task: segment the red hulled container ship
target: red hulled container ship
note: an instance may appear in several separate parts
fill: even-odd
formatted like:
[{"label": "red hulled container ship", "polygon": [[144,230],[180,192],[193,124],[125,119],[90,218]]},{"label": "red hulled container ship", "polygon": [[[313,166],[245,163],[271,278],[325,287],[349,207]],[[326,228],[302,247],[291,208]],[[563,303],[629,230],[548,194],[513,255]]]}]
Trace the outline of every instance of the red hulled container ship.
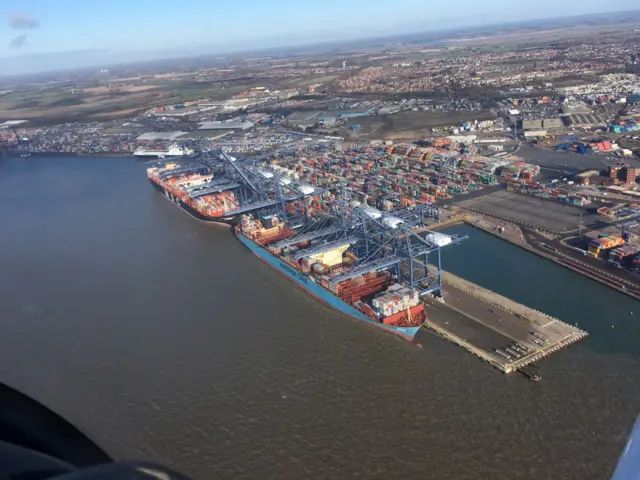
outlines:
[{"label": "red hulled container ship", "polygon": [[161,167],[147,168],[147,175],[151,183],[169,200],[193,216],[202,220],[229,223],[230,219],[225,217],[230,212],[238,208],[239,204],[233,191],[227,190],[219,185],[215,185],[214,176],[208,167],[182,167],[175,163],[168,163]]}]

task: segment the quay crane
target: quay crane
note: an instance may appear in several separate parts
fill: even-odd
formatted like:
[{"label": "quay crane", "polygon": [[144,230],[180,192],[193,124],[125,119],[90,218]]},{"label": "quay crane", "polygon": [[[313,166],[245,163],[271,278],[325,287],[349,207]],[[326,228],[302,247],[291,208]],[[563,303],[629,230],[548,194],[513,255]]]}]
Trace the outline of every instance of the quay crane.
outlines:
[{"label": "quay crane", "polygon": [[[292,261],[338,250],[343,253],[349,253],[356,259],[353,268],[333,275],[331,281],[338,283],[358,277],[368,272],[385,270],[393,273],[399,282],[417,290],[422,294],[442,295],[441,248],[458,244],[469,237],[461,235],[447,235],[424,228],[426,218],[437,218],[437,205],[422,205],[415,208],[386,213],[358,203],[342,199],[336,202],[329,213],[299,224],[294,235],[267,245],[271,250],[277,252],[296,245],[296,251],[291,256]],[[430,259],[435,272],[428,267]],[[415,230],[420,226],[420,234]]]},{"label": "quay crane", "polygon": [[[255,162],[235,158],[221,151],[212,153],[207,159],[199,158],[196,162],[161,174],[164,178],[189,173],[212,174],[209,181],[187,188],[187,193],[192,199],[229,190],[240,200],[238,207],[222,213],[221,218],[231,219],[246,214],[259,216],[277,215],[285,221],[293,233],[289,238],[281,239],[267,246],[277,252],[295,245],[297,249],[291,258],[295,260],[334,251],[346,252],[356,259],[352,269],[335,273],[332,280],[338,282],[349,280],[372,271],[386,270],[393,274],[398,281],[425,294],[442,295],[441,249],[461,243],[468,237],[460,235],[448,235],[428,230],[425,226],[428,219],[440,219],[437,205],[425,204],[391,212],[384,212],[351,199],[357,193],[342,185],[325,186],[321,188],[293,180]],[[337,199],[331,203],[330,211],[310,212],[309,200],[330,191],[336,193]],[[298,208],[286,207],[294,203]]]}]

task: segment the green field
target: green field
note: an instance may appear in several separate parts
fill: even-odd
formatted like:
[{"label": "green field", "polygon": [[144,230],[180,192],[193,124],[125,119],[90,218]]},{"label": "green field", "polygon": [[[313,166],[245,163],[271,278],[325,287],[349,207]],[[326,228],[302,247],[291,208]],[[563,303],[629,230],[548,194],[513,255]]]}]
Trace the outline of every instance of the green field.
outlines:
[{"label": "green field", "polygon": [[350,119],[348,125],[357,124],[362,125],[362,134],[369,138],[389,140],[398,139],[415,139],[427,136],[432,134],[431,129],[437,127],[453,126],[463,121],[482,120],[495,118],[494,114],[488,111],[454,112],[405,111],[404,111],[396,114],[386,115],[379,115]]}]

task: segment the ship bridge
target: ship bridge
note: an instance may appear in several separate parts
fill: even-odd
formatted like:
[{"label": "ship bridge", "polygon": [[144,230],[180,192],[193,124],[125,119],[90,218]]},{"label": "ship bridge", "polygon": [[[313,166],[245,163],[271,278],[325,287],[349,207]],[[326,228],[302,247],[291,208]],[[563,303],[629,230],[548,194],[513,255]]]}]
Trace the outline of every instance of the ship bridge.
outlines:
[{"label": "ship bridge", "polygon": [[330,281],[338,283],[358,277],[368,272],[386,269],[392,267],[397,267],[401,261],[401,256],[391,254],[371,262],[360,265],[353,269],[344,273],[333,276]]},{"label": "ship bridge", "polygon": [[352,235],[354,236],[349,236],[329,242],[316,245],[306,249],[298,251],[292,256],[293,259],[298,260],[305,257],[311,257],[325,253],[334,250],[340,249],[341,247],[348,246],[357,242],[360,240],[360,236]]},{"label": "ship bridge", "polygon": [[192,199],[196,199],[204,196],[238,188],[241,186],[239,183],[226,183],[214,185],[208,184],[204,184],[206,188],[190,192],[189,195]]},{"label": "ship bridge", "polygon": [[237,215],[271,207],[281,204],[283,202],[288,202],[298,200],[303,197],[299,196],[294,196],[290,197],[284,197],[278,200],[279,199],[266,200],[248,204],[240,207],[237,209],[226,212],[223,216],[225,218],[231,217]]},{"label": "ship bridge", "polygon": [[175,176],[192,173],[203,173],[208,172],[209,168],[203,165],[193,165],[195,166],[186,167],[170,170],[164,172],[158,173],[161,180],[166,180]]},{"label": "ship bridge", "polygon": [[216,179],[213,178],[209,181],[183,188],[189,194],[198,190],[211,187],[216,186],[222,185],[230,183],[235,183],[230,179],[226,178],[222,178]]},{"label": "ship bridge", "polygon": [[344,227],[340,226],[331,227],[312,231],[294,236],[280,241],[270,245],[270,247],[278,249],[284,248],[293,245],[307,241],[329,236],[340,232],[344,230]]}]

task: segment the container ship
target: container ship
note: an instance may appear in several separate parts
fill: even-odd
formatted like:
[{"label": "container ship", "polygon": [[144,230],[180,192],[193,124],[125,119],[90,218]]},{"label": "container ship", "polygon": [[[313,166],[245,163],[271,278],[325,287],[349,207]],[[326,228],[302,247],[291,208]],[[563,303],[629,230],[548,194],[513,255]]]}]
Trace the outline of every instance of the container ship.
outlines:
[{"label": "container ship", "polygon": [[161,167],[152,167],[147,169],[147,175],[151,183],[170,201],[198,219],[226,223],[231,220],[223,217],[229,212],[238,208],[239,204],[234,193],[225,189],[229,187],[228,183],[221,184],[214,181],[214,175],[207,166],[196,167],[192,166],[182,167],[176,163],[168,163]]},{"label": "container ship", "polygon": [[[349,252],[351,244],[345,238],[345,243],[327,251],[308,256],[304,255],[304,248],[310,245],[302,238],[296,243],[296,232],[275,215],[263,217],[258,219],[243,214],[238,222],[234,227],[235,236],[254,254],[298,285],[334,308],[370,325],[377,327],[398,335],[408,340],[412,340],[426,319],[426,314],[418,291],[397,283],[392,273],[383,269],[370,271],[344,279],[344,273],[355,270],[357,258]],[[281,248],[283,243],[288,245]]]},{"label": "container ship", "polygon": [[154,158],[183,157],[187,157],[193,155],[194,151],[190,149],[181,147],[175,144],[166,149],[139,149],[134,152],[134,156],[138,158],[145,158],[149,159]]}]

